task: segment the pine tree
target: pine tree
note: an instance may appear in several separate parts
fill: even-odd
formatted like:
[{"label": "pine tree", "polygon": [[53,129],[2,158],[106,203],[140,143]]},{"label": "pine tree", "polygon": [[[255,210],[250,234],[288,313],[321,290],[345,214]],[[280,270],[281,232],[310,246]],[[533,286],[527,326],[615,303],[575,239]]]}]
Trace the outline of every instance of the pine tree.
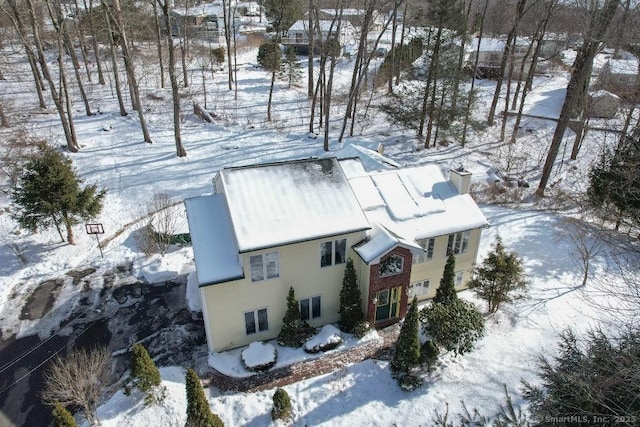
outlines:
[{"label": "pine tree", "polygon": [[53,420],[53,427],[77,427],[77,423],[72,415],[64,406],[59,403],[56,403],[52,412]]},{"label": "pine tree", "polygon": [[136,342],[132,348],[130,380],[133,386],[137,388],[142,392],[146,394],[145,399],[145,404],[149,405],[163,400],[164,396],[164,387],[160,387],[161,383],[161,377],[158,369],[144,346]]},{"label": "pine tree", "polygon": [[47,228],[53,225],[57,229],[63,242],[64,240],[60,227],[65,226],[69,244],[75,244],[72,227],[82,220],[93,218],[100,213],[106,190],[98,191],[96,185],[92,185],[80,188],[81,181],[72,166],[71,160],[53,148],[45,145],[39,147],[39,152],[30,157],[24,168],[19,185],[12,193],[12,200],[18,209],[14,217],[23,228],[36,232],[39,227]]},{"label": "pine tree", "polygon": [[288,82],[288,86],[290,89],[292,85],[296,85],[302,77],[301,67],[298,61],[297,56],[295,49],[291,46],[286,48],[282,71],[281,71],[283,76]]},{"label": "pine tree", "polygon": [[296,348],[301,346],[312,333],[309,327],[306,323],[301,321],[301,316],[298,304],[293,287],[290,287],[287,298],[287,310],[283,319],[283,326],[277,338],[278,343],[281,345]]},{"label": "pine tree", "polygon": [[505,249],[499,236],[495,240],[493,251],[490,252],[479,267],[475,270],[475,276],[469,283],[469,288],[480,298],[487,302],[488,306],[488,312],[493,313],[499,308],[502,303],[508,303],[523,298],[526,294],[527,286],[521,261],[515,252],[507,252]]},{"label": "pine tree", "polygon": [[285,389],[279,388],[275,392],[273,396],[273,407],[271,413],[271,417],[274,421],[278,419],[282,420],[286,420],[290,416],[292,408],[291,402],[290,398],[288,394]]},{"label": "pine tree", "polygon": [[420,364],[420,344],[418,334],[419,330],[418,305],[417,298],[414,297],[410,308],[405,318],[396,343],[394,355],[390,365],[392,376],[397,377],[409,373],[410,370]]},{"label": "pine tree", "polygon": [[453,254],[449,254],[445,266],[442,278],[441,279],[439,288],[436,290],[436,294],[433,300],[434,303],[438,303],[447,304],[458,299],[455,289],[455,257]]},{"label": "pine tree", "polygon": [[187,369],[186,376],[186,383],[185,383],[187,399],[187,419],[185,427],[223,427],[224,423],[217,415],[212,413],[204,393],[201,382],[196,373],[193,369]]},{"label": "pine tree", "polygon": [[636,129],[633,133],[619,143],[619,145],[614,152],[605,151],[598,162],[592,169],[589,175],[589,186],[587,192],[588,200],[593,207],[603,209],[602,214],[606,217],[611,217],[610,213],[612,209],[616,211],[617,223],[618,228],[621,218],[631,219],[637,226],[640,215],[640,129]]},{"label": "pine tree", "polygon": [[349,258],[346,263],[342,286],[340,293],[340,307],[339,311],[340,317],[339,323],[340,329],[348,333],[352,333],[356,325],[364,319],[364,315],[361,306],[361,294],[357,284],[357,275],[353,264],[353,260]]}]

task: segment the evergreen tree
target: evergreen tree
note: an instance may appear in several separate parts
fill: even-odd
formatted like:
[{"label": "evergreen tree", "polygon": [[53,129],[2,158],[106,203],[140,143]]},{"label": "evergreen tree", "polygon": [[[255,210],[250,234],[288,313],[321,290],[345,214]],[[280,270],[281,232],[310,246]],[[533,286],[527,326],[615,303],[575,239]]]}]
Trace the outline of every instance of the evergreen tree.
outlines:
[{"label": "evergreen tree", "polygon": [[258,51],[257,60],[258,64],[263,68],[268,71],[279,73],[281,72],[283,63],[282,62],[282,54],[280,44],[272,42],[268,42],[261,44]]},{"label": "evergreen tree", "polygon": [[410,370],[420,364],[420,344],[418,334],[419,330],[418,305],[417,299],[415,296],[403,323],[396,344],[393,358],[390,365],[392,376],[397,377],[410,372]]},{"label": "evergreen tree", "polygon": [[273,408],[271,412],[271,417],[274,421],[278,419],[283,420],[288,419],[291,413],[292,407],[290,398],[286,390],[278,387],[273,396]]},{"label": "evergreen tree", "polygon": [[64,406],[59,403],[56,403],[52,412],[53,420],[53,427],[77,427],[77,423],[72,415]]},{"label": "evergreen tree", "polygon": [[[529,403],[529,410],[534,419],[541,420],[566,416],[576,420],[586,419],[592,420],[598,417],[603,420],[617,419],[623,413],[627,421],[621,421],[622,425],[638,425],[637,421],[640,417],[640,381],[638,381],[638,365],[640,361],[640,333],[633,329],[625,329],[617,336],[608,336],[600,330],[589,331],[585,339],[578,339],[572,331],[568,330],[561,333],[558,354],[552,360],[544,356],[539,359],[538,373],[541,378],[540,385],[524,384],[524,397]],[[579,425],[578,423],[566,424],[561,425]],[[606,425],[615,424],[607,421]]]},{"label": "evergreen tree", "polygon": [[449,351],[453,351],[457,354],[463,354],[472,350],[475,343],[483,334],[484,320],[481,313],[471,304],[457,298],[445,304],[435,302],[421,311],[420,316],[423,326],[424,332],[432,337],[436,344],[444,348]]},{"label": "evergreen tree", "polygon": [[212,413],[204,393],[201,382],[196,373],[193,369],[187,369],[186,378],[187,412],[187,419],[185,427],[223,427],[224,423],[217,415]]},{"label": "evergreen tree", "polygon": [[287,298],[287,310],[283,319],[283,326],[277,338],[277,342],[281,345],[296,348],[301,346],[313,333],[312,329],[306,323],[302,321],[300,312],[294,289],[291,286]]},{"label": "evergreen tree", "polygon": [[102,209],[102,202],[107,190],[98,191],[96,185],[92,185],[80,188],[81,181],[72,166],[71,160],[53,148],[45,145],[39,147],[39,151],[30,157],[24,168],[19,185],[12,193],[12,200],[18,209],[14,217],[23,228],[36,232],[39,227],[47,228],[53,225],[57,229],[63,242],[64,240],[60,226],[65,226],[69,244],[75,244],[72,227],[82,220],[91,219],[98,215]]},{"label": "evergreen tree", "polygon": [[502,303],[508,303],[523,298],[526,294],[527,286],[521,260],[517,256],[516,252],[507,252],[505,249],[499,236],[495,240],[493,249],[483,261],[480,267],[476,268],[475,277],[470,281],[469,286],[477,296],[488,303],[488,313],[494,313]]},{"label": "evergreen tree", "polygon": [[144,346],[138,343],[133,344],[131,360],[131,373],[129,379],[134,387],[138,388],[142,392],[146,394],[145,399],[145,404],[149,405],[163,400],[164,396],[164,387],[160,387],[161,383],[161,377],[158,369]]},{"label": "evergreen tree", "polygon": [[357,283],[357,275],[353,264],[353,260],[349,258],[346,263],[342,286],[340,293],[340,305],[339,312],[340,316],[339,325],[341,330],[349,333],[353,333],[355,326],[365,318],[361,306],[361,293]]},{"label": "evergreen tree", "polygon": [[289,89],[293,85],[295,85],[301,80],[302,76],[301,66],[298,60],[297,55],[295,50],[292,46],[288,46],[285,51],[285,55],[282,70],[283,77],[287,80]]},{"label": "evergreen tree", "polygon": [[448,304],[459,299],[455,290],[455,256],[450,253],[447,259],[442,277],[440,281],[440,285],[433,300],[434,303]]},{"label": "evergreen tree", "polygon": [[622,218],[630,219],[635,225],[639,225],[640,211],[640,127],[621,142],[614,152],[605,151],[598,162],[592,169],[589,175],[589,186],[586,194],[591,205],[603,210],[602,214],[606,217],[611,217],[611,210],[616,211],[617,227]]}]

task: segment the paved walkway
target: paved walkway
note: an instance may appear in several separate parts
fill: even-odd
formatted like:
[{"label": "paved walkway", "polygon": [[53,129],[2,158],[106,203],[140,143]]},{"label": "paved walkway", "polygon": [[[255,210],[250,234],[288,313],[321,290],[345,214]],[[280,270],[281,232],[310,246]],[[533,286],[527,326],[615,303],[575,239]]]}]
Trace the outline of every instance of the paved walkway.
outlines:
[{"label": "paved walkway", "polygon": [[279,387],[310,378],[336,371],[349,365],[368,359],[389,360],[392,354],[392,347],[395,343],[400,329],[399,325],[395,324],[378,332],[382,339],[370,341],[355,347],[351,347],[340,352],[330,354],[320,358],[307,361],[241,378],[227,376],[215,370],[205,380],[205,384],[217,388],[222,392],[230,391],[251,392]]}]

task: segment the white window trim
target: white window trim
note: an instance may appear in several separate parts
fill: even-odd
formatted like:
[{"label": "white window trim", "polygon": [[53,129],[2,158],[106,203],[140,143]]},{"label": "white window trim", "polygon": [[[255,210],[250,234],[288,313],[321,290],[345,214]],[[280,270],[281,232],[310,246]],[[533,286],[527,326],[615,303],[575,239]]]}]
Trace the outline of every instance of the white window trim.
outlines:
[{"label": "white window trim", "polygon": [[[404,262],[405,260],[403,256],[396,254],[392,254],[379,263],[379,270],[378,272],[380,277],[387,277],[396,275],[401,274],[404,272]],[[400,270],[396,272],[387,273],[383,273],[382,270],[382,266],[383,262],[388,260],[393,257],[396,258],[400,258],[401,262]]]},{"label": "white window trim", "polygon": [[[251,282],[258,282],[262,281],[269,280],[280,277],[280,257],[278,251],[274,251],[270,252],[267,252],[259,254],[251,255],[249,257],[249,271],[251,278]],[[263,274],[262,279],[254,279],[253,272],[251,266],[251,257],[261,257],[262,267],[262,272]],[[276,275],[271,277],[267,277],[267,263],[265,260],[266,256],[271,254],[275,254],[276,256],[275,260],[276,264]]]},{"label": "white window trim", "polygon": [[[425,296],[429,294],[431,285],[431,279],[425,279],[418,281],[414,282],[409,285],[410,293],[409,295],[411,299],[415,296],[418,297]],[[419,294],[415,292],[416,287],[418,284],[422,291]],[[428,283],[426,287],[425,288],[424,283]]]},{"label": "white window trim", "polygon": [[[302,298],[298,300],[298,306],[300,310],[302,316],[301,301],[307,300],[309,304],[309,318],[304,320],[310,320],[317,319],[322,317],[322,300],[321,295],[315,295],[308,297]],[[320,313],[316,316],[313,315],[313,299],[315,298],[319,298],[320,302]]]},{"label": "white window trim", "polygon": [[[344,264],[346,263],[347,253],[347,241],[346,237],[341,239],[335,239],[333,240],[320,242],[320,264],[321,268],[325,268]],[[331,242],[331,261],[329,264],[322,266],[322,246]],[[345,252],[344,257],[344,261],[336,264],[336,253],[337,243],[344,241]]]},{"label": "white window trim", "polygon": [[[243,313],[243,319],[245,323],[245,335],[253,335],[268,331],[269,329],[268,311],[267,307],[263,307],[252,310],[247,311]],[[249,333],[246,331],[246,314],[252,313],[254,317],[255,332]],[[258,314],[260,310],[265,310],[267,327],[263,330],[260,330],[260,324]]]},{"label": "white window trim", "polygon": [[423,248],[423,252],[413,256],[412,263],[415,264],[428,262],[433,260],[433,255],[435,251],[435,238],[431,238],[417,239],[416,242]]},{"label": "white window trim", "polygon": [[455,255],[465,254],[469,251],[470,237],[471,230],[459,232],[453,233],[448,235],[447,250],[447,257],[451,252]]}]

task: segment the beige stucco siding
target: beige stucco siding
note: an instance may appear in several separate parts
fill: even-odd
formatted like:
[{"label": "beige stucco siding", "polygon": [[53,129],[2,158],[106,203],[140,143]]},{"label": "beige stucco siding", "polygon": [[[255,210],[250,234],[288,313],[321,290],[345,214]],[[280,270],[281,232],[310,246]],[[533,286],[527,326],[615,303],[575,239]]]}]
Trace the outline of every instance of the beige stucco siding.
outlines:
[{"label": "beige stucco siding", "polygon": [[[447,258],[446,254],[448,241],[448,235],[436,237],[434,247],[434,252],[432,260],[421,263],[413,264],[410,279],[411,284],[429,279],[430,280],[429,293],[418,298],[421,300],[433,298],[443,273]],[[466,253],[456,255],[456,263],[455,272],[463,271],[463,285],[456,289],[466,289],[466,282],[470,279],[476,260],[481,233],[481,229],[476,229],[470,231],[469,244],[468,249]]]},{"label": "beige stucco siding", "polygon": [[[211,351],[221,351],[245,345],[258,340],[274,339],[279,333],[286,310],[286,300],[289,288],[294,287],[297,299],[321,296],[321,317],[308,320],[312,326],[319,326],[338,321],[339,295],[342,284],[345,264],[341,264],[320,268],[320,244],[329,240],[347,239],[347,256],[355,260],[356,256],[350,247],[364,238],[364,231],[346,235],[321,239],[270,249],[242,254],[242,263],[246,278],[241,280],[202,287],[203,302],[209,314],[206,323]],[[260,281],[252,282],[249,264],[250,256],[275,251],[279,252],[279,277]],[[267,308],[268,330],[246,335],[244,312]]]}]

